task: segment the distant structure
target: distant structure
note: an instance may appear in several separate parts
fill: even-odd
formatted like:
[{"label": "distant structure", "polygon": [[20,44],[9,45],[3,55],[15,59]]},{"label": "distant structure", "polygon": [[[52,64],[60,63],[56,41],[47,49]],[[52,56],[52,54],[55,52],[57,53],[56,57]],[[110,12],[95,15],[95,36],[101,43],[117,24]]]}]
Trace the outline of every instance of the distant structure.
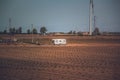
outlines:
[{"label": "distant structure", "polygon": [[93,15],[94,11],[93,0],[90,0],[89,13],[89,35],[92,35],[93,21]]}]

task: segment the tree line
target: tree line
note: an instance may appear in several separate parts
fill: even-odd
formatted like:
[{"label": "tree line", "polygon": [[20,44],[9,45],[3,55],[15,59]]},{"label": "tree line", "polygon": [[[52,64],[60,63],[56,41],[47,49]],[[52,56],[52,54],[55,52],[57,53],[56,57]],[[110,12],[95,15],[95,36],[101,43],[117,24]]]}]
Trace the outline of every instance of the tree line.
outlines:
[{"label": "tree line", "polygon": [[[72,31],[72,30],[67,33],[70,34],[82,36],[84,35],[83,32],[79,31],[78,32],[76,31]],[[98,27],[97,27],[93,30],[92,35],[100,35],[100,32]]]},{"label": "tree line", "polygon": [[[17,28],[13,27],[14,28],[9,28],[8,32],[6,29],[2,32],[0,32],[0,34],[22,34],[22,27]],[[34,29],[29,30],[31,29],[27,29],[26,33],[29,34],[38,34],[38,32],[36,28],[32,28]],[[40,34],[45,35],[47,31],[47,28],[44,26],[40,28]]]},{"label": "tree line", "polygon": [[[22,27],[17,28],[13,27],[14,28],[9,28],[9,29],[8,33],[7,30],[5,30],[2,32],[0,32],[0,34],[8,34],[6,33],[11,34],[22,34]],[[33,29],[27,29],[26,33],[29,34],[38,34],[38,30],[35,28],[31,28]],[[67,33],[69,34],[82,36],[83,34],[83,32],[79,31],[78,32],[74,31],[72,31],[72,30]],[[39,31],[41,35],[45,35],[47,31],[47,29],[44,25],[43,27],[41,27]],[[98,29],[97,27],[93,30],[92,35],[100,35],[99,27]]]},{"label": "tree line", "polygon": [[[47,31],[47,28],[44,26],[40,28],[40,34],[45,35]],[[29,34],[37,34],[38,33],[36,28],[31,29],[33,30],[28,29],[27,32]]]}]

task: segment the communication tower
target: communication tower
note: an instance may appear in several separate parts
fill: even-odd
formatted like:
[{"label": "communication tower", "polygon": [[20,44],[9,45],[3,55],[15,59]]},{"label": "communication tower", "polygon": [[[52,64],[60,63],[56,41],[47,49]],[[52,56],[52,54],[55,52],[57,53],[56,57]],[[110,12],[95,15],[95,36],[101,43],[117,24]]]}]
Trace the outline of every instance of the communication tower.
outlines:
[{"label": "communication tower", "polygon": [[89,11],[89,35],[92,35],[93,21],[93,15],[94,11],[93,0],[90,0]]}]

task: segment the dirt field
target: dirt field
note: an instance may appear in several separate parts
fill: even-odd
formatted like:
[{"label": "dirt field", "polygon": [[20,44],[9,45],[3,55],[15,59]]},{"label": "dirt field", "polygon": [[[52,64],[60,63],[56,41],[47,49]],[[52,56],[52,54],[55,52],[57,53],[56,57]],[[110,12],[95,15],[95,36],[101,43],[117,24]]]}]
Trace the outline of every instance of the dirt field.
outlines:
[{"label": "dirt field", "polygon": [[0,80],[120,80],[120,43],[114,42],[116,43],[111,42],[107,43],[103,42],[100,43],[96,41],[95,43],[91,43],[73,44],[69,44],[65,46],[42,45],[32,45],[28,44],[16,45],[0,45]]}]

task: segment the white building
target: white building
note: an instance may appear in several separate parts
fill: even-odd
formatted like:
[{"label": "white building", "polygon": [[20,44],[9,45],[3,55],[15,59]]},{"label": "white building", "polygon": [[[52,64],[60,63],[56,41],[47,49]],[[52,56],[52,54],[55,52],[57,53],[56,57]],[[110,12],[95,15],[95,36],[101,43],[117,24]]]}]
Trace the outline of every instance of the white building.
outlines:
[{"label": "white building", "polygon": [[65,45],[67,43],[66,40],[67,39],[52,39],[52,43],[55,45]]}]

